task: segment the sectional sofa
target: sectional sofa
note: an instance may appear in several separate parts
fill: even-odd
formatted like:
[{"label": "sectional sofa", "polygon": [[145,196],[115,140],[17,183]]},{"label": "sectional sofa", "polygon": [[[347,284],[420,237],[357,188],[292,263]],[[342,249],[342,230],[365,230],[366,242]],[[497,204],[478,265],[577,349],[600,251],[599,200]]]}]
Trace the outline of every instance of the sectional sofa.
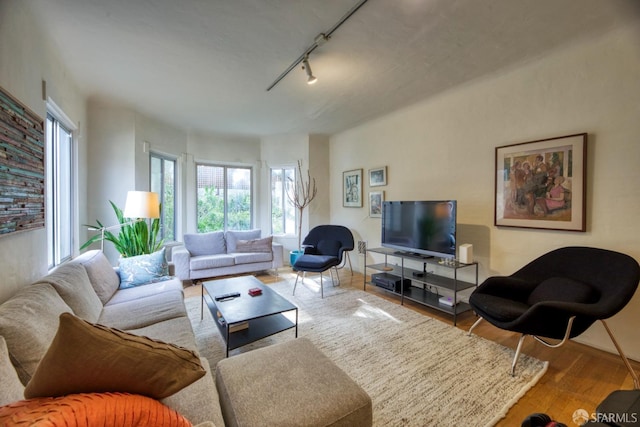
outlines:
[{"label": "sectional sofa", "polygon": [[[161,407],[152,409],[174,411],[177,417],[186,419],[187,424],[166,424],[185,426],[193,424],[200,427],[287,425],[330,426],[370,426],[372,422],[372,403],[368,395],[308,340],[301,338],[255,350],[220,361],[213,375],[208,361],[198,356],[196,341],[185,307],[181,280],[175,278],[123,288],[129,276],[117,273],[101,251],[89,251],[56,269],[35,283],[21,287],[18,292],[0,306],[0,424],[15,425],[6,419],[6,411],[20,410],[35,399],[23,400],[35,396],[57,396],[58,400],[67,398],[68,382],[79,381],[93,387],[93,380],[111,382],[111,375],[135,388],[139,382],[161,384],[159,397],[125,389],[128,398],[142,398]],[[104,408],[106,401],[123,397],[115,389],[81,391],[97,393],[104,414],[120,416],[125,410],[124,404]],[[88,335],[61,338],[61,330],[68,330],[72,318],[76,329],[98,329]],[[172,366],[185,367],[184,372],[194,380],[184,387],[175,385],[184,381]],[[124,361],[132,377],[112,372],[112,367]],[[113,350],[124,338],[137,346],[128,346],[122,351]],[[99,351],[95,351],[93,336],[104,338],[105,344]],[[36,394],[34,388],[58,390],[57,394]],[[126,407],[135,412],[142,406],[138,400]],[[64,406],[56,401],[46,400],[47,405]],[[56,350],[58,366],[51,361]],[[162,424],[147,420],[147,425],[158,426]],[[72,415],[78,417],[75,406]]]},{"label": "sectional sofa", "polygon": [[[0,336],[4,337],[10,358],[22,383],[26,385],[32,377],[58,330],[59,318],[62,313],[70,313],[89,322],[96,323],[176,345],[197,353],[196,342],[183,300],[182,283],[176,278],[120,290],[120,277],[101,251],[93,250],[85,253],[71,262],[64,264],[35,283],[21,288],[14,296],[0,305]],[[224,426],[216,389],[208,362],[204,357],[199,359],[207,374],[185,388],[162,400],[165,405],[176,410],[194,424]]]}]

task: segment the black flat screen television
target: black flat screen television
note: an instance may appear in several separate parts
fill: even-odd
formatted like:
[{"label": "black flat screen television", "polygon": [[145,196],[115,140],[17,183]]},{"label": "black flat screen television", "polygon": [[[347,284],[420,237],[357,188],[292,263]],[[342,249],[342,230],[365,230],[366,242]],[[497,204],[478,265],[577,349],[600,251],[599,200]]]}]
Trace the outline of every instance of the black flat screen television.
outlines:
[{"label": "black flat screen television", "polygon": [[413,253],[421,255],[445,258],[455,258],[456,250],[456,224],[457,202],[453,199],[443,201],[383,201],[382,218],[382,228],[381,243],[383,247],[393,248],[403,252]]}]

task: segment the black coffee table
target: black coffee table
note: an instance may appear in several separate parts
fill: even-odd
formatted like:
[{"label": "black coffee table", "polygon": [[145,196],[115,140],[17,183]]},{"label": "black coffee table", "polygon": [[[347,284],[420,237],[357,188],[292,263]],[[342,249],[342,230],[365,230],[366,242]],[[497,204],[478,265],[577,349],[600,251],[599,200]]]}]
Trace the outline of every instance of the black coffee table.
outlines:
[{"label": "black coffee table", "polygon": [[[202,284],[202,300],[208,307],[218,328],[226,343],[226,356],[228,357],[230,351],[261,339],[289,329],[295,328],[295,338],[298,334],[298,308],[265,285],[253,276],[243,276],[233,278],[207,281]],[[239,296],[222,300],[215,300],[219,296],[228,294],[238,292]],[[258,288],[262,290],[262,295],[252,296],[247,293],[251,288]],[[288,319],[283,313],[295,310],[295,322]]]}]

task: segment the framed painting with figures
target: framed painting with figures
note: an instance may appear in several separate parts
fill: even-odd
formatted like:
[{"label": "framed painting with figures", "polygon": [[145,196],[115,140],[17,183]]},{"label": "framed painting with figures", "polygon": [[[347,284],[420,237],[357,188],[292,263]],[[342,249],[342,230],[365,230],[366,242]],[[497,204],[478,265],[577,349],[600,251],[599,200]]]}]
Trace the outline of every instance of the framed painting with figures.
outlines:
[{"label": "framed painting with figures", "polygon": [[495,153],[495,225],[499,226],[578,231],[586,231],[586,171],[587,133],[576,134],[497,147]]}]

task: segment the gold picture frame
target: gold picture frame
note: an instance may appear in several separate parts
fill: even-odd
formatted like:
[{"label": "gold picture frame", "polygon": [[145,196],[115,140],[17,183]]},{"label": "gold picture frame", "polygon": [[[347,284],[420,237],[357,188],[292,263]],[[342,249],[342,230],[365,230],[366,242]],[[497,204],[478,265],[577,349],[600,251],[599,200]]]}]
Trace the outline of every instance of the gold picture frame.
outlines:
[{"label": "gold picture frame", "polygon": [[587,133],[582,133],[497,147],[495,153],[495,226],[575,231],[582,232],[586,231],[586,177]]}]

